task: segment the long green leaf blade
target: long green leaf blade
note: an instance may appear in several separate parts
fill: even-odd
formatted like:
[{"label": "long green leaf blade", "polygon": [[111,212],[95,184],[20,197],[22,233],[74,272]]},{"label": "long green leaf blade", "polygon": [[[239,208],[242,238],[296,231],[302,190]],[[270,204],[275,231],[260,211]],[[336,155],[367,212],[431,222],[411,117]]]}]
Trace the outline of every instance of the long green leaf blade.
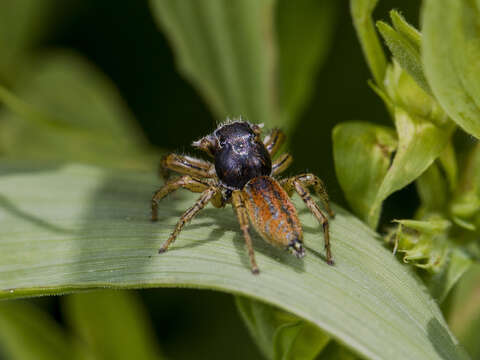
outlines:
[{"label": "long green leaf blade", "polygon": [[273,93],[274,81],[275,44],[273,27],[275,0],[261,0],[227,1],[221,0],[199,1],[150,0],[153,14],[167,35],[176,54],[176,59],[181,72],[200,90],[219,120],[223,121],[226,116],[244,116],[254,122],[264,122],[272,126],[278,119],[276,100]]},{"label": "long green leaf blade", "polygon": [[377,34],[372,18],[372,14],[379,0],[350,0],[350,9],[354,26],[362,48],[363,52],[375,81],[376,85],[383,89],[384,85],[383,83],[387,67],[387,61]]},{"label": "long green leaf blade", "polygon": [[326,57],[332,38],[337,4],[336,0],[279,0],[277,8],[278,66],[278,76],[279,100],[283,115],[291,121],[286,122],[284,127],[291,126],[310,98],[315,85],[316,73]]},{"label": "long green leaf blade", "polygon": [[422,54],[425,73],[434,95],[451,118],[466,131],[476,137],[480,138],[480,11],[480,5],[478,1],[464,0],[426,0],[424,4],[422,13],[423,27],[422,31],[424,38],[422,44]]},{"label": "long green leaf blade", "polygon": [[463,358],[435,303],[409,269],[403,266],[380,244],[375,233],[347,212],[337,208],[337,216],[331,223],[332,242],[336,265],[328,267],[323,257],[323,237],[318,222],[296,201],[304,227],[307,257],[299,260],[282,250],[273,248],[255,236],[254,245],[261,272],[258,277],[251,274],[243,240],[231,209],[206,209],[182,232],[177,241],[167,253],[158,256],[157,250],[168,235],[181,213],[194,202],[196,196],[178,192],[160,204],[159,223],[152,224],[149,220],[150,196],[159,183],[152,175],[135,172],[113,172],[91,167],[72,165],[47,170],[3,162],[0,168],[0,212],[2,219],[0,234],[0,298],[11,298],[55,294],[102,287],[119,288],[135,288],[163,286],[184,286],[215,289],[244,295],[275,305],[309,321],[363,356],[373,359],[458,359]]},{"label": "long green leaf blade", "polygon": [[117,167],[151,167],[152,151],[114,85],[95,67],[77,54],[64,51],[56,51],[34,57],[35,66],[29,73],[29,79],[14,91],[10,91],[0,85],[0,104],[9,110],[0,112],[0,154],[10,158],[55,160],[85,162],[99,165]]}]

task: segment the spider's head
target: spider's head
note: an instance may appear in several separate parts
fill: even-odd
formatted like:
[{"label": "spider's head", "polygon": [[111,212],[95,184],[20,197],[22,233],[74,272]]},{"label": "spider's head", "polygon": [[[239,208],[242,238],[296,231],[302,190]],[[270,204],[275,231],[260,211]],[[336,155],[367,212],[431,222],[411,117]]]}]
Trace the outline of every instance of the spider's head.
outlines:
[{"label": "spider's head", "polygon": [[241,120],[227,121],[226,123],[219,125],[214,132],[192,143],[192,146],[204,151],[214,158],[216,153],[226,145],[232,145],[236,148],[242,148],[242,146],[247,141],[261,141],[260,137],[263,126],[263,124],[253,124]]},{"label": "spider's head", "polygon": [[305,255],[305,250],[303,246],[303,244],[300,240],[294,239],[296,240],[291,241],[287,247],[287,250],[298,258],[303,258]]}]

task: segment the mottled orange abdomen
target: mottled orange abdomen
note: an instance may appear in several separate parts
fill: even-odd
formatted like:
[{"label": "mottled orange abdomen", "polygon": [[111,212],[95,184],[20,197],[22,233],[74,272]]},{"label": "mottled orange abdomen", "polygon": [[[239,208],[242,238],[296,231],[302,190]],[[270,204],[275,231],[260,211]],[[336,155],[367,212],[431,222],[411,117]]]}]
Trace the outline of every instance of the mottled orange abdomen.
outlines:
[{"label": "mottled orange abdomen", "polygon": [[273,244],[282,247],[286,247],[295,242],[303,243],[303,234],[296,210],[287,193],[274,178],[266,176],[259,176],[250,180],[244,187],[245,203],[250,219],[256,229],[264,239]]}]

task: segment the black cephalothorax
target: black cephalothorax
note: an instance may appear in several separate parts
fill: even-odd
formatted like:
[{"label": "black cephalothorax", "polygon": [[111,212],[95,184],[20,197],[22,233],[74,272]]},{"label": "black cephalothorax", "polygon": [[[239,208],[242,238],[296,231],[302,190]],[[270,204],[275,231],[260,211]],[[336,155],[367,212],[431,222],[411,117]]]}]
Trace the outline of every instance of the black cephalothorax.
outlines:
[{"label": "black cephalothorax", "polygon": [[252,242],[249,232],[249,227],[252,223],[258,233],[269,243],[285,248],[297,257],[303,257],[305,253],[303,245],[303,231],[294,206],[289,198],[295,191],[322,225],[324,234],[327,263],[333,264],[329,239],[329,221],[309,194],[308,187],[313,187],[315,193],[319,195],[328,213],[333,216],[325,189],[320,179],[312,174],[304,174],[280,180],[274,178],[288,168],[293,158],[288,154],[280,155],[274,162],[272,160],[285,138],[284,134],[276,128],[261,141],[261,126],[242,121],[235,121],[220,125],[213,133],[193,143],[193,146],[205,152],[214,159],[214,163],[196,158],[174,154],[170,154],[163,158],[161,164],[161,172],[165,177],[170,170],[184,175],[169,181],[155,193],[152,199],[152,220],[157,220],[158,202],[170,193],[181,187],[202,194],[195,204],[183,214],[169,238],[162,246],[158,252],[165,252],[181,231],[184,225],[209,203],[219,208],[231,203],[234,209],[247,246],[253,274],[259,272],[255,259]]},{"label": "black cephalothorax", "polygon": [[215,169],[218,177],[226,187],[234,189],[242,189],[249,180],[256,177],[264,175],[269,176],[272,170],[271,158],[264,144],[248,123],[242,122],[236,122],[226,125],[215,131],[214,135],[217,139],[217,145],[214,153]]}]

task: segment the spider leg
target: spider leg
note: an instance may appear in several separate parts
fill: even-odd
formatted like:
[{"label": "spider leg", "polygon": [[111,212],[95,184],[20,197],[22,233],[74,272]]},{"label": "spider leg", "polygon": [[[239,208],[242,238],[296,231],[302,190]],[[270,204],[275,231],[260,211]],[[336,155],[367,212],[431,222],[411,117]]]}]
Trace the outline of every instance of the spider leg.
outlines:
[{"label": "spider leg", "polygon": [[275,176],[281,173],[287,169],[291,164],[293,160],[292,156],[287,153],[283,153],[277,160],[273,162],[272,167],[272,176]]},{"label": "spider leg", "polygon": [[175,240],[178,235],[181,231],[184,225],[194,218],[197,213],[205,207],[208,203],[215,195],[218,191],[217,187],[211,186],[202,192],[200,198],[196,201],[194,205],[184,212],[174,229],[170,236],[164,243],[159,250],[159,254],[165,252],[168,248]]},{"label": "spider leg", "polygon": [[[280,183],[291,197],[293,191],[297,192],[312,213],[322,225],[323,229],[327,262],[330,266],[334,263],[331,252],[329,234],[329,224],[328,219],[319,208],[317,204],[312,198],[307,188],[309,186],[314,186],[315,190],[320,186],[319,184],[323,185],[315,175],[309,174],[305,174],[286,179],[285,179]],[[325,198],[321,196],[324,203],[328,204],[328,197]],[[328,205],[327,209],[332,214],[330,207]],[[323,186],[323,191],[325,196],[327,195]]]},{"label": "spider leg", "polygon": [[241,191],[237,190],[232,193],[232,205],[234,209],[238,219],[246,244],[251,265],[251,270],[253,274],[259,274],[259,269],[256,262],[255,257],[254,251],[251,238],[249,232],[249,221],[248,214],[246,209],[245,204]]},{"label": "spider leg", "polygon": [[166,180],[169,176],[169,171],[173,171],[178,173],[190,175],[197,177],[204,178],[211,178],[215,176],[215,172],[214,165],[207,161],[188,156],[179,155],[174,153],[172,153],[163,157],[160,164],[159,171],[162,178]]},{"label": "spider leg", "polygon": [[193,178],[189,175],[185,175],[181,177],[168,182],[158,190],[154,194],[151,201],[152,209],[152,215],[151,220],[156,222],[158,214],[158,202],[172,192],[182,187],[191,191],[199,193],[204,191],[210,187],[209,183]]},{"label": "spider leg", "polygon": [[293,179],[300,181],[304,186],[308,187],[312,186],[317,196],[319,196],[326,210],[331,217],[334,217],[335,215],[329,204],[329,198],[324,184],[320,178],[315,175],[310,173],[306,173],[288,179],[284,179],[280,181],[281,184],[289,194],[291,196],[293,189],[294,191],[293,183]]},{"label": "spider leg", "polygon": [[280,147],[283,143],[286,137],[284,133],[279,129],[273,129],[264,139],[264,144],[271,157],[272,157],[276,154]]}]

